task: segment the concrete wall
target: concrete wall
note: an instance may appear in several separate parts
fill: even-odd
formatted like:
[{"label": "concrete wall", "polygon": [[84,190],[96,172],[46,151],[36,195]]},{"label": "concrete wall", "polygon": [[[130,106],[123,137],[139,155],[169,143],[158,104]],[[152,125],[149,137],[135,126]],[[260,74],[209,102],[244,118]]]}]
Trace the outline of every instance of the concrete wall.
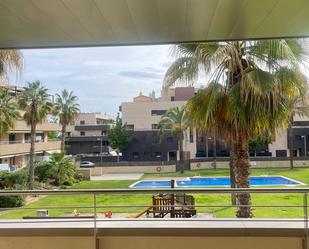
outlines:
[{"label": "concrete wall", "polygon": [[139,130],[137,129],[146,130],[152,130],[152,124],[158,124],[162,116],[159,115],[154,117],[151,113],[152,110],[167,110],[174,107],[179,107],[185,104],[185,101],[173,101],[175,102],[167,101],[153,101],[151,102],[125,102],[121,104],[122,108],[122,117],[123,123],[127,123],[129,125],[134,124],[134,129]]},{"label": "concrete wall", "polygon": [[[274,161],[276,160],[268,161],[257,161],[251,160],[251,168],[289,168],[290,166],[290,161],[288,160],[282,160]],[[208,169],[213,169],[213,161],[209,161],[205,162],[191,162],[191,170]],[[309,160],[294,160],[294,167],[309,167]],[[217,161],[216,164],[218,169],[227,169],[229,166],[229,162],[227,161]]]},{"label": "concrete wall", "polygon": [[276,134],[275,140],[270,144],[269,145],[269,152],[271,152],[273,157],[277,156],[276,155],[276,150],[286,150],[287,152],[287,156],[289,157],[288,143],[287,134],[287,129],[280,129]]},{"label": "concrete wall", "polygon": [[145,166],[141,165],[137,166],[127,166],[101,167],[97,167],[91,168],[91,176],[96,176],[101,175],[107,173],[156,173],[163,172],[161,173],[175,172],[176,170],[176,165],[158,165],[154,166],[144,165]]}]

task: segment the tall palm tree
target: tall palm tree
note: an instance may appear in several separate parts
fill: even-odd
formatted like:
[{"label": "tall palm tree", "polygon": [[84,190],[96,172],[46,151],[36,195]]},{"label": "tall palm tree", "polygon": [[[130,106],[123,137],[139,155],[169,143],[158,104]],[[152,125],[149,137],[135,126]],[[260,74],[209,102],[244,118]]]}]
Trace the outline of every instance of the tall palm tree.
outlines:
[{"label": "tall palm tree", "polygon": [[43,87],[40,81],[36,81],[34,82],[29,82],[27,87],[25,87],[20,97],[19,102],[21,108],[24,112],[23,117],[27,124],[31,126],[31,143],[30,147],[29,170],[29,174],[28,185],[29,189],[33,189],[34,177],[34,167],[35,151],[36,129],[38,123],[40,123],[47,118],[47,116],[53,112],[53,105],[50,100],[50,96],[47,88]]},{"label": "tall palm tree", "polygon": [[18,50],[0,50],[0,79],[6,78],[9,72],[16,70],[17,72],[21,72],[21,71],[23,67],[23,58],[22,53]]},{"label": "tall palm tree", "polygon": [[[213,43],[183,44],[176,47],[176,60],[167,71],[165,79],[165,86],[169,86],[180,80],[191,82],[197,79],[202,69],[209,77],[209,85],[188,103],[189,111],[197,122],[209,127],[221,126],[229,128],[226,130],[220,129],[221,133],[226,133],[232,145],[233,164],[237,188],[249,188],[249,170],[250,166],[248,150],[250,138],[266,133],[272,134],[278,129],[289,122],[292,99],[299,94],[303,101],[307,91],[306,80],[300,69],[300,65],[306,57],[301,45],[295,40],[263,40],[259,41],[240,41]],[[241,193],[236,195],[240,206],[236,212],[237,217],[252,217],[250,193]],[[201,101],[204,106],[199,105]]]},{"label": "tall palm tree", "polygon": [[74,96],[72,91],[68,92],[65,88],[61,93],[56,95],[55,110],[56,114],[59,115],[60,121],[61,126],[62,124],[61,137],[61,149],[63,153],[65,150],[65,144],[66,128],[77,116],[80,112],[80,107],[78,103],[77,102],[77,96]]},{"label": "tall palm tree", "polygon": [[14,127],[14,124],[16,120],[20,118],[20,114],[17,110],[17,104],[14,97],[11,96],[6,88],[2,87],[0,87],[0,135],[5,133],[9,130]]},{"label": "tall palm tree", "polygon": [[184,140],[186,136],[186,133],[190,127],[190,122],[188,118],[187,117],[184,106],[180,108],[176,107],[169,109],[161,119],[159,123],[160,133],[163,135],[167,133],[175,135],[177,137],[178,141],[179,161],[181,173],[185,172],[184,171],[183,145]]}]

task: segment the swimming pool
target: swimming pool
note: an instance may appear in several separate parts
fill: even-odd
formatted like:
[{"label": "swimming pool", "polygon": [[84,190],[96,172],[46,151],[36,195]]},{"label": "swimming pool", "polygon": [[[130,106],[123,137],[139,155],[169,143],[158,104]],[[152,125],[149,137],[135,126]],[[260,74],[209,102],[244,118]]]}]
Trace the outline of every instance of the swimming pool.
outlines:
[{"label": "swimming pool", "polygon": [[[190,177],[184,180],[175,180],[175,187],[226,187],[230,186],[230,177]],[[302,185],[303,183],[297,181],[292,179],[281,176],[254,176],[250,178],[250,182],[251,186],[278,186],[282,185],[287,186],[291,186]],[[170,181],[166,180],[161,180],[163,181],[157,180],[153,181],[149,180],[142,180],[144,181],[139,181],[135,183],[130,186],[132,188],[167,188],[171,185]]]}]

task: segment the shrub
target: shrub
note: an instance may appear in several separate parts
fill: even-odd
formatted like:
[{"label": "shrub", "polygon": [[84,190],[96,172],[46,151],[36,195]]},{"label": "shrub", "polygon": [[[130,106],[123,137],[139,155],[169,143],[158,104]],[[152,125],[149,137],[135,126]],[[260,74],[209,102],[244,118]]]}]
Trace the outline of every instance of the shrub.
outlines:
[{"label": "shrub", "polygon": [[14,172],[2,171],[0,171],[0,189],[11,188],[15,187],[14,188],[18,185],[23,186],[25,186],[27,181],[28,175],[28,170],[26,169],[22,169]]},{"label": "shrub", "polygon": [[0,208],[10,208],[19,207],[23,206],[25,201],[23,196],[1,196],[0,199]]},{"label": "shrub", "polygon": [[37,163],[34,172],[35,176],[37,177],[40,182],[43,182],[53,178],[52,169],[52,165],[48,162],[40,162],[42,163]]}]

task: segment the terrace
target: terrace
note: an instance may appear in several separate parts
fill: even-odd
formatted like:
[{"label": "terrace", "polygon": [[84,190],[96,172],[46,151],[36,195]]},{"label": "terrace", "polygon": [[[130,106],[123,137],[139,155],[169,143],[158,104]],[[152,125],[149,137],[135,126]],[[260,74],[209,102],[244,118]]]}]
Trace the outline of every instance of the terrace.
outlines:
[{"label": "terrace", "polygon": [[[257,188],[255,189],[122,189],[36,191],[1,191],[0,195],[10,195],[77,196],[81,197],[77,205],[69,206],[64,202],[60,205],[48,206],[48,209],[87,209],[94,218],[82,219],[45,219],[23,220],[19,218],[15,220],[2,220],[0,224],[0,248],[60,248],[106,248],[110,249],[123,248],[129,249],[160,248],[200,248],[235,248],[239,249],[256,248],[275,248],[288,249],[309,248],[308,239],[308,188],[273,188],[265,189]],[[111,1],[96,0],[92,1],[71,1],[67,0],[41,1],[1,1],[0,6],[0,48],[28,48],[89,46],[108,45],[135,45],[186,42],[195,41],[210,41],[299,37],[309,37],[308,20],[309,2],[302,0],[290,1],[286,0],[272,1],[266,0],[238,1],[220,0],[207,0],[203,1],[193,0],[181,1],[177,0],[163,1],[158,0],[144,1],[127,1],[123,0]],[[132,197],[146,195],[150,196],[159,192],[173,194],[177,193],[198,194],[207,198],[215,196],[219,203],[212,207],[223,209],[231,206],[226,203],[220,203],[220,196],[243,192],[250,192],[255,196],[265,195],[269,196],[261,204],[252,206],[256,209],[269,209],[283,211],[279,220],[272,217],[248,219],[218,218],[209,220],[200,218],[190,219],[131,219],[107,220],[96,216],[106,208],[142,208],[146,205],[115,205],[125,195]],[[272,200],[281,196],[285,198],[296,197],[293,203],[272,204]],[[104,200],[114,195],[118,196],[112,205],[105,205]],[[88,198],[92,199],[91,205],[83,205]],[[290,215],[282,210],[298,210]],[[199,208],[210,208],[206,204]],[[44,205],[32,209],[44,208]],[[103,203],[98,203],[99,198]]]}]

